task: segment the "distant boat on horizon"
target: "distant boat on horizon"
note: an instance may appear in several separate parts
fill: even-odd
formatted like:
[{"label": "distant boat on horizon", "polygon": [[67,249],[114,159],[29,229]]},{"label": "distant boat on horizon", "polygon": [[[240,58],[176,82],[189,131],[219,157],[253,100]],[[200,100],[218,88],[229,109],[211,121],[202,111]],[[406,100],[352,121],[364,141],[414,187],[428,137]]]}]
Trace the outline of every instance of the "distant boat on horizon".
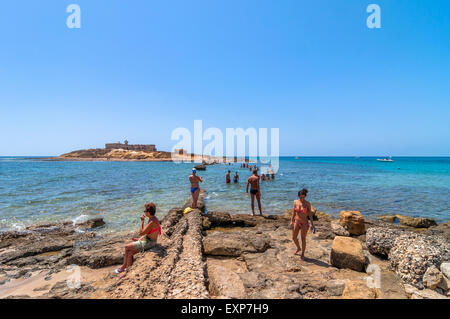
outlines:
[{"label": "distant boat on horizon", "polygon": [[384,162],[394,162],[394,160],[392,160],[392,157],[386,157],[382,159],[377,159],[377,161]]}]

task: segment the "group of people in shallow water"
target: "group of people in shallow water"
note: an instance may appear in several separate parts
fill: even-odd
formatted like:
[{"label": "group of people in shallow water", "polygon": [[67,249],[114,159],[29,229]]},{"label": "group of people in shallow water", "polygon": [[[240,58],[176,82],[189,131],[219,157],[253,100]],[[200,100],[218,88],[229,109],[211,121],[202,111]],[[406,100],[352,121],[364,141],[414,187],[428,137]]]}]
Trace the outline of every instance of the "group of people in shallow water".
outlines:
[{"label": "group of people in shallow water", "polygon": [[[140,237],[132,238],[132,242],[125,246],[125,252],[123,264],[114,271],[119,274],[126,271],[133,263],[133,256],[139,252],[143,252],[155,246],[157,242],[157,238],[161,233],[161,227],[158,219],[156,216],[156,207],[154,203],[147,203],[143,213],[140,218],[141,220],[139,232]],[[293,207],[293,212],[290,223],[292,231],[292,239],[296,247],[294,254],[297,255],[301,251],[301,259],[304,260],[306,245],[306,236],[309,229],[315,234],[315,230],[311,209],[311,205],[306,199],[308,189],[303,189],[298,192],[298,199],[294,200]],[[254,204],[256,198],[258,206],[260,216],[262,216],[261,195],[259,180],[263,177],[258,175],[258,167],[252,166],[252,174],[247,180],[245,196],[248,197],[250,187],[252,216],[255,216]],[[203,181],[202,177],[198,176],[195,168],[193,168],[192,173],[189,177],[191,198],[191,208],[196,209],[200,191],[199,183]],[[231,183],[231,171],[226,172],[226,183]],[[239,177],[236,171],[232,179],[236,183],[239,181]],[[246,162],[240,166],[245,168],[250,167]],[[299,233],[301,238],[301,247],[298,239]],[[145,218],[149,219],[145,225]],[[122,274],[121,278],[125,277]]]}]

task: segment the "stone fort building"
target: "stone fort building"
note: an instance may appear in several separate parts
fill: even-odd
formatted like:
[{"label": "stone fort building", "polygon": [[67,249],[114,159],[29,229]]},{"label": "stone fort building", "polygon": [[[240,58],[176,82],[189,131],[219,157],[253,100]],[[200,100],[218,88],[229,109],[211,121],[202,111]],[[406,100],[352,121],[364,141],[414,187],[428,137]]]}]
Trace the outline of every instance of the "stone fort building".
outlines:
[{"label": "stone fort building", "polygon": [[127,140],[125,140],[124,143],[119,143],[121,142],[115,143],[109,143],[105,144],[105,148],[108,149],[120,149],[138,151],[156,151],[156,148],[154,144],[134,144],[136,145],[129,144]]}]

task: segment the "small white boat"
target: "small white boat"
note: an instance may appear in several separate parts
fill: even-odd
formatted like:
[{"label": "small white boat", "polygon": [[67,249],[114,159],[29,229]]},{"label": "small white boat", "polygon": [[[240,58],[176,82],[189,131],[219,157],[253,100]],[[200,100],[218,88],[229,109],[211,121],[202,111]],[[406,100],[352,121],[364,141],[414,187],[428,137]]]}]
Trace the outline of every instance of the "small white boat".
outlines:
[{"label": "small white boat", "polygon": [[394,162],[391,157],[387,157],[382,159],[377,159],[377,161],[384,162]]}]

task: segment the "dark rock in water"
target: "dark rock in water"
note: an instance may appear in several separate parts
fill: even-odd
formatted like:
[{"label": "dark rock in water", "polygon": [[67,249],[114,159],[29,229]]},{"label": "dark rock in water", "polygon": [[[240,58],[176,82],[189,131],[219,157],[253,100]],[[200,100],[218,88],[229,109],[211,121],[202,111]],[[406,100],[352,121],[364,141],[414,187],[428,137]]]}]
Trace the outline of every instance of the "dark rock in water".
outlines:
[{"label": "dark rock in water", "polygon": [[414,217],[404,216],[398,214],[394,216],[400,220],[400,224],[403,225],[416,228],[428,228],[432,226],[436,226],[437,224],[435,220],[430,218]]},{"label": "dark rock in water", "polygon": [[221,212],[208,212],[206,215],[210,222],[212,227],[219,226],[223,226],[231,223],[231,216],[229,213]]},{"label": "dark rock in water", "polygon": [[385,215],[383,216],[379,216],[378,219],[379,219],[386,222],[393,223],[397,220],[397,217],[394,215]]},{"label": "dark rock in water", "polygon": [[206,170],[206,166],[205,164],[201,164],[201,165],[194,166],[195,169],[201,171],[202,171]]},{"label": "dark rock in water", "polygon": [[225,212],[208,212],[205,217],[208,219],[208,222],[204,222],[207,224],[210,223],[209,228],[220,227],[254,227],[259,223],[263,223],[265,219],[271,219],[273,220],[277,218],[274,216],[267,216],[266,218],[259,216],[252,216],[243,214],[239,214],[231,215]]},{"label": "dark rock in water", "polygon": [[91,229],[103,226],[105,223],[103,219],[104,218],[94,218],[80,224],[76,224],[77,226],[88,229]]}]

